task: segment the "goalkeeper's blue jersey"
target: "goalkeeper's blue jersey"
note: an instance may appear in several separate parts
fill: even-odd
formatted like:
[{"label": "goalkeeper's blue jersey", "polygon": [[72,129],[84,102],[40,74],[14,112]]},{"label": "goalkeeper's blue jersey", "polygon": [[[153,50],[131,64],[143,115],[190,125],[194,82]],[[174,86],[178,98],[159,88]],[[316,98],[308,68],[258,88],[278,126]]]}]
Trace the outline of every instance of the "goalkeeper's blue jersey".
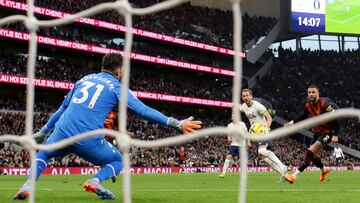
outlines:
[{"label": "goalkeeper's blue jersey", "polygon": [[[97,74],[91,74],[84,77],[80,80],[76,82],[72,90],[69,92],[64,100],[62,105],[56,113],[60,116],[57,121],[54,114],[47,124],[47,129],[53,129],[55,124],[55,131],[58,131],[66,137],[67,137],[92,130],[103,128],[104,121],[109,112],[115,108],[117,108],[120,100],[121,83],[111,74],[106,72],[102,72]],[[138,99],[128,90],[128,108],[132,111],[148,120],[165,125],[167,124],[168,117],[158,111],[147,106]],[[102,138],[102,135],[94,138],[97,139]]]}]

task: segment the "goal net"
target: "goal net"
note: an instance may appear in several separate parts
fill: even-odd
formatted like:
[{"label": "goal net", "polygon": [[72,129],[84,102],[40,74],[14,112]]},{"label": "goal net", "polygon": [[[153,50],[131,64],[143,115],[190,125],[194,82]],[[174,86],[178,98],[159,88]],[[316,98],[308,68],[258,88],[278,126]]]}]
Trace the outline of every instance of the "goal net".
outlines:
[{"label": "goal net", "polygon": [[[268,136],[255,135],[241,134],[240,126],[235,124],[233,128],[218,127],[203,129],[186,136],[179,136],[167,138],[159,140],[147,141],[132,139],[126,133],[127,102],[119,102],[120,123],[118,131],[102,129],[84,133],[50,145],[38,145],[33,138],[34,86],[35,65],[37,52],[36,30],[40,27],[51,27],[74,23],[74,20],[82,17],[86,17],[110,10],[116,10],[119,14],[124,16],[127,29],[125,36],[125,45],[123,57],[123,74],[121,80],[122,85],[121,96],[121,101],[126,101],[127,97],[127,89],[129,86],[130,64],[130,54],[133,40],[132,25],[132,16],[137,15],[146,15],[158,12],[163,10],[170,9],[188,1],[189,0],[169,0],[144,8],[133,8],[127,0],[120,0],[113,2],[103,3],[65,18],[52,20],[39,20],[34,17],[34,0],[27,0],[27,16],[21,15],[14,15],[0,19],[0,26],[9,23],[14,23],[19,21],[23,21],[29,32],[29,55],[27,65],[27,75],[28,79],[26,100],[27,99],[26,109],[25,130],[25,136],[6,135],[0,136],[0,142],[9,141],[21,143],[30,153],[31,163],[31,171],[36,174],[36,150],[54,150],[66,147],[78,141],[101,134],[105,134],[114,136],[123,155],[124,162],[123,173],[123,200],[118,200],[127,203],[132,202],[131,193],[130,165],[129,150],[131,146],[147,148],[162,147],[184,143],[197,139],[203,139],[209,136],[215,136],[227,134],[231,134],[237,139],[244,143],[245,138],[254,141],[261,141],[274,139],[283,137],[319,123],[330,121],[342,117],[360,117],[360,111],[353,109],[342,109],[330,114],[326,114],[300,122],[288,128],[283,128],[272,131]],[[236,74],[233,79],[233,105],[232,110],[234,117],[234,124],[240,120],[239,107],[242,71],[241,43],[242,23],[240,8],[240,0],[231,0],[233,14],[234,30],[234,70]],[[238,202],[246,202],[247,172],[247,152],[243,143],[240,151],[241,166],[240,173],[240,186],[238,196]],[[31,176],[31,188],[29,202],[31,203],[35,202],[35,176]]]}]

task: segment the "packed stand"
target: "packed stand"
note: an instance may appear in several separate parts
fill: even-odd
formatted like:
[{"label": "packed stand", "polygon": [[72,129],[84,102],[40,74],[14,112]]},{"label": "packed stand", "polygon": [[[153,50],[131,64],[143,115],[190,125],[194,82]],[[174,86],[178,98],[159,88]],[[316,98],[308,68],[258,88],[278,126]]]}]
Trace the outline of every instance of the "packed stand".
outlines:
[{"label": "packed stand", "polygon": [[[211,61],[208,54],[200,53],[191,50],[175,49],[169,46],[163,46],[153,45],[149,43],[143,43],[134,41],[132,47],[132,52],[136,53],[168,59],[200,65],[207,66],[229,70],[233,70],[232,65],[232,57],[226,58],[215,55],[211,56]],[[43,36],[65,40],[72,41],[85,44],[118,50],[124,50],[124,43],[116,42],[111,39],[102,39],[97,36],[96,33],[93,33],[76,28],[64,27],[52,27],[48,28],[40,28],[37,33],[39,36]],[[23,32],[27,32],[27,30],[22,23],[14,23],[3,26],[3,28]]]},{"label": "packed stand", "polygon": [[[233,22],[232,11],[226,11],[212,8],[196,6],[191,6],[191,3],[187,3],[168,10],[149,15],[133,16],[133,27],[145,30],[203,43],[232,49],[233,27]],[[249,16],[246,12],[243,17],[243,40],[244,44],[255,38],[256,39],[267,34],[276,23],[276,19],[268,17]],[[100,3],[109,2],[104,0],[93,0],[84,2],[72,1],[64,1],[58,0],[54,1],[47,0],[43,1],[35,1],[35,5],[42,7],[73,14],[84,10],[94,6]],[[109,11],[98,14],[93,18],[116,24],[124,25],[124,18],[115,11]],[[135,7],[143,7],[155,4],[159,1],[134,0],[129,2]],[[23,3],[27,2],[24,0],[15,0]]]},{"label": "packed stand", "polygon": [[[221,166],[228,151],[228,146],[226,136],[220,137],[211,137],[204,139],[187,143],[180,146],[174,146],[161,148],[147,149],[132,147],[131,152],[131,160],[132,166],[215,166]],[[131,114],[128,116],[128,130],[134,133],[134,138],[144,140],[154,140],[178,135],[176,130],[167,127],[149,123]],[[226,126],[228,122],[228,115],[223,112],[219,114],[218,110],[204,110],[187,108],[180,110],[170,106],[159,108],[163,112],[170,111],[172,116],[183,118],[190,114],[203,121],[204,128],[218,126]],[[285,164],[290,165],[298,165],[296,161],[301,159],[302,155],[301,151],[305,151],[306,146],[297,141],[292,138],[285,138],[274,141],[274,151]],[[22,107],[21,111],[14,112],[7,110],[2,110],[0,114],[1,134],[11,134],[20,135],[24,134],[25,125],[24,127],[25,116],[23,111],[24,105],[14,103],[14,108]],[[28,158],[28,153],[21,149],[13,150],[6,148],[0,151],[0,157],[4,160],[0,166],[28,166],[28,160],[24,156]],[[72,154],[62,158],[55,158],[50,161],[50,166],[89,166],[90,164],[84,160]],[[38,131],[46,122],[50,114],[43,113],[35,114],[34,121],[35,119],[34,131]],[[255,146],[250,150],[249,159],[249,166],[261,166],[265,164],[260,161]],[[335,162],[330,155],[332,150],[328,149],[322,155],[326,160],[326,165],[331,165]],[[350,165],[354,165],[359,164],[359,161],[348,156],[343,162],[343,164]],[[180,148],[184,146],[185,154],[185,160],[180,159]],[[0,106],[0,110],[5,108]],[[237,167],[240,164],[236,162]]]},{"label": "packed stand", "polygon": [[[311,84],[316,84],[319,88],[321,97],[327,97],[341,108],[351,107],[360,108],[360,89],[357,84],[360,79],[360,51],[347,51],[344,53],[339,53],[335,51],[318,51],[300,50],[298,55],[294,52],[290,50],[284,50],[279,48],[279,58],[275,59],[273,66],[264,78],[261,79],[255,89],[255,95],[263,98],[270,102],[276,110],[278,115],[286,119],[291,120],[297,117],[302,111],[304,107],[303,104],[307,95],[306,88]],[[339,142],[352,148],[360,150],[360,132],[359,121],[356,119],[348,119],[341,122],[340,138]]]},{"label": "packed stand", "polygon": [[[207,99],[226,101],[231,101],[231,79],[227,82],[221,82],[214,79],[209,79],[202,77],[198,77],[195,79],[184,74],[165,74],[158,71],[157,72],[137,70],[136,65],[132,65],[135,66],[135,70],[132,71],[130,79],[130,88],[133,90],[151,92],[193,97]],[[59,59],[47,59],[38,57],[36,65],[36,77],[39,78],[51,79],[55,80],[75,82],[87,74],[95,71],[75,65],[68,61]],[[5,74],[26,76],[26,71],[27,57],[24,55],[3,55],[0,59],[0,73]],[[229,91],[224,91],[225,89]]]}]

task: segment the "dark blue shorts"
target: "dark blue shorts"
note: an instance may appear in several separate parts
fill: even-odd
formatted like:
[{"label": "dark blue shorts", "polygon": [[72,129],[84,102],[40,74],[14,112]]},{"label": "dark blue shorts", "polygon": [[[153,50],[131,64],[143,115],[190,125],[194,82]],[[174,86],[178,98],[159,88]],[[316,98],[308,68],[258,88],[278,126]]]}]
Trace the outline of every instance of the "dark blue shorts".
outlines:
[{"label": "dark blue shorts", "polygon": [[240,147],[236,146],[231,145],[229,150],[229,154],[233,156],[233,157],[237,156],[238,158],[239,154],[239,148]]}]

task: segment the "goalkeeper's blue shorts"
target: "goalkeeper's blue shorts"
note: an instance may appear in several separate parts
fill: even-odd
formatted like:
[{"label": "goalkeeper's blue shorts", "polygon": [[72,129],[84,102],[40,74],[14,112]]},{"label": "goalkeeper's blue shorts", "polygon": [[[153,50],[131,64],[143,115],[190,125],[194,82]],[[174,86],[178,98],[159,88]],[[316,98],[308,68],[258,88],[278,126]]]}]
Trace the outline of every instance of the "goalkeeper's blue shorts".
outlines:
[{"label": "goalkeeper's blue shorts", "polygon": [[[62,157],[70,153],[74,153],[88,161],[97,166],[103,166],[109,163],[114,161],[118,161],[122,162],[122,157],[118,149],[117,149],[103,137],[99,137],[96,139],[88,139],[76,142],[69,146],[55,151],[51,151],[47,152],[48,158],[55,157]],[[69,137],[64,136],[59,132],[55,130],[51,135],[45,142],[44,144],[50,144],[55,143],[61,140],[68,138]]]}]

